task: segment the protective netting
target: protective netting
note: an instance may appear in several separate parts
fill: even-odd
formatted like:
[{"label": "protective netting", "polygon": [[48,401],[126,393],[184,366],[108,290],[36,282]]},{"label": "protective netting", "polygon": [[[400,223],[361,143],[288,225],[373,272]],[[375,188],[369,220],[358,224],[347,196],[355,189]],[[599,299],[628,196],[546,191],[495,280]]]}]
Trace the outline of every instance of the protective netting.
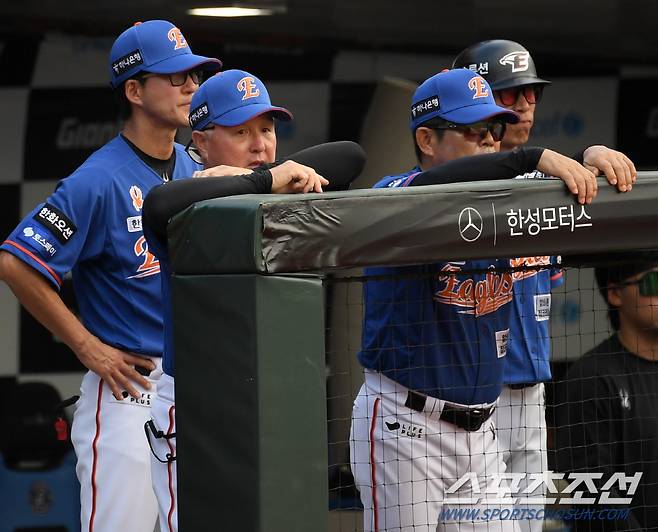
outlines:
[{"label": "protective netting", "polygon": [[658,273],[651,273],[654,262],[629,255],[622,264],[597,257],[595,267],[564,266],[554,257],[482,260],[344,272],[327,278],[327,335],[330,520],[334,530],[617,530],[658,528],[658,497],[654,484],[658,479],[658,309]]}]

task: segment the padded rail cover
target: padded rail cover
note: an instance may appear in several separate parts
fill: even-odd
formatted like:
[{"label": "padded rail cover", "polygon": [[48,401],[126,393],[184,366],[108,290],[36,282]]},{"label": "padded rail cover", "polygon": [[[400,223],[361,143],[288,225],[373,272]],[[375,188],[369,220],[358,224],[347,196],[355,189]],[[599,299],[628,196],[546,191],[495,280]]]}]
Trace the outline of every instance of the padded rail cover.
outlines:
[{"label": "padded rail cover", "polygon": [[491,257],[570,254],[589,254],[658,249],[658,172],[639,172],[637,182],[630,193],[620,193],[600,177],[598,195],[590,205],[580,206],[561,181],[544,179],[487,181],[387,190],[367,190],[305,195],[248,195],[208,200],[194,205],[174,218],[168,227],[170,256],[174,273],[181,274],[233,273],[274,273],[316,271],[371,265],[398,265]]}]

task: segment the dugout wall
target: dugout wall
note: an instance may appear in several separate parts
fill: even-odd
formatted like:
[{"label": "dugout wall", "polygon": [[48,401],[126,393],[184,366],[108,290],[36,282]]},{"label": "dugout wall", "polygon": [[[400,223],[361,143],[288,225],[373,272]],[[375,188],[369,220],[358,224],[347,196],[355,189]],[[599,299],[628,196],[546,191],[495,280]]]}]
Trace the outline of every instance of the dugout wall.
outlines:
[{"label": "dugout wall", "polygon": [[[332,270],[373,265],[399,265],[474,258],[540,255],[579,255],[571,260],[577,265],[602,253],[658,250],[658,173],[640,173],[632,194],[620,194],[600,180],[598,196],[591,205],[578,206],[560,181],[510,180],[388,190],[370,190],[302,196],[242,196],[200,202],[175,218],[169,226],[169,246],[173,272],[175,347],[177,354],[177,402],[179,519],[181,532],[204,529],[211,521],[231,529],[262,531],[326,530],[327,491],[326,416],[324,360],[324,310],[321,274]],[[316,272],[307,276],[285,276],[301,272]]]}]

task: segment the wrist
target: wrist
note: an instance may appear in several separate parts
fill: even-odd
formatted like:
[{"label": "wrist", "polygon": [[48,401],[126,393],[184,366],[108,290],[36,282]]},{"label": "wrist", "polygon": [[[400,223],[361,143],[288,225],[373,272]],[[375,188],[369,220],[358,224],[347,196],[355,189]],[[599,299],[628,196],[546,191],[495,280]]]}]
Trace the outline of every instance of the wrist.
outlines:
[{"label": "wrist", "polygon": [[78,334],[74,335],[69,341],[65,342],[80,359],[87,353],[93,350],[93,345],[100,340],[87,331],[83,330]]}]

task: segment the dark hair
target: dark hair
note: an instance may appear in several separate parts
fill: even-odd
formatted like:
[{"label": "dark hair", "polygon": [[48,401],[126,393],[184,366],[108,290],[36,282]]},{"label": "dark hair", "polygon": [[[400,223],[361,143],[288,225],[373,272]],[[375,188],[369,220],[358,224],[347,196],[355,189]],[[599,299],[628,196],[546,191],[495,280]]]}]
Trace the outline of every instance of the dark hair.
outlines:
[{"label": "dark hair", "polygon": [[614,330],[618,331],[620,326],[619,308],[611,305],[608,300],[608,289],[610,285],[618,285],[622,283],[627,279],[639,273],[649,270],[657,264],[656,260],[650,258],[646,260],[601,266],[595,268],[595,275],[599,290],[608,308],[608,316],[611,324]]},{"label": "dark hair", "polygon": [[595,270],[595,275],[599,290],[608,308],[608,318],[614,330],[618,332],[620,325],[620,321],[617,307],[613,307],[608,300],[608,288],[609,284],[614,284],[613,278],[615,277],[614,272],[619,268],[597,267]]},{"label": "dark hair", "polygon": [[124,81],[116,87],[114,89],[114,96],[117,104],[119,117],[122,121],[128,120],[132,115],[132,105],[127,98],[125,94],[125,85],[128,80],[136,80],[142,84],[145,82],[145,76],[146,72],[140,71]]},{"label": "dark hair", "polygon": [[420,124],[413,130],[412,135],[412,139],[415,153],[417,161],[421,163],[422,152],[419,147],[416,140],[416,132],[419,127],[424,127],[428,128],[433,129],[436,135],[438,140],[441,141],[446,131],[442,129],[435,129],[433,128],[439,127],[446,124],[446,121],[438,117],[433,118]]}]

